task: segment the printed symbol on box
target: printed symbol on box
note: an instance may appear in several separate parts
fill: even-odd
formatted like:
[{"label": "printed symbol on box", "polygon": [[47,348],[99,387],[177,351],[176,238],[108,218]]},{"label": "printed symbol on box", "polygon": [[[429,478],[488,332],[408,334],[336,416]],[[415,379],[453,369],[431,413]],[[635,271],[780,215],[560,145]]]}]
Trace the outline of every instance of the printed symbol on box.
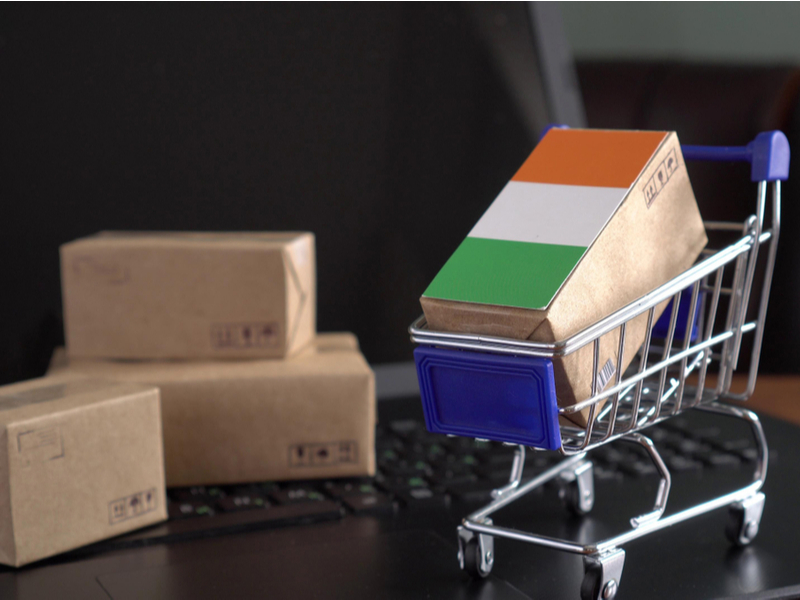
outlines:
[{"label": "printed symbol on box", "polygon": [[211,342],[213,347],[218,349],[229,348],[267,347],[276,345],[278,341],[278,327],[276,323],[229,323],[212,325],[211,332]]},{"label": "printed symbol on box", "polygon": [[344,463],[353,463],[357,461],[357,443],[352,441],[342,441],[320,444],[302,444],[290,446],[289,451],[289,466],[294,467],[317,466],[329,466]]},{"label": "printed symbol on box", "polygon": [[150,490],[145,493],[144,501],[145,513],[155,509],[156,505],[156,499],[155,490]]},{"label": "printed symbol on box", "polygon": [[63,440],[59,427],[50,427],[22,432],[17,435],[17,444],[23,467],[29,467],[33,464],[63,458],[65,454]]},{"label": "printed symbol on box", "polygon": [[109,506],[109,518],[110,524],[114,524],[125,519],[126,517],[126,504],[124,499],[112,501]]},{"label": "printed symbol on box", "polygon": [[668,178],[665,168],[663,166],[660,166],[655,175],[655,179],[658,191],[660,192],[663,188]]},{"label": "printed symbol on box", "polygon": [[346,463],[353,463],[357,461],[357,443],[350,441],[346,442],[339,443],[339,462]]},{"label": "printed symbol on box", "polygon": [[255,337],[255,345],[260,347],[269,345],[275,342],[276,336],[275,326],[268,324],[263,324],[256,328]]},{"label": "printed symbol on box", "polygon": [[128,503],[130,510],[132,516],[137,516],[142,513],[143,513],[146,507],[143,501],[143,494],[135,494],[129,499]]},{"label": "printed symbol on box", "polygon": [[118,285],[126,283],[129,280],[130,276],[128,267],[112,262],[100,261],[92,257],[80,256],[73,259],[72,265],[72,269],[76,277],[80,280],[104,284]]},{"label": "printed symbol on box", "polygon": [[290,447],[290,456],[289,458],[290,466],[296,467],[303,466],[307,466],[311,464],[310,454],[307,447],[304,445],[298,445]]},{"label": "printed symbol on box", "polygon": [[109,503],[109,524],[113,525],[121,521],[133,518],[152,511],[156,509],[156,492],[155,487],[151,489],[114,500]]},{"label": "printed symbol on box", "polygon": [[651,205],[657,194],[657,191],[652,177],[645,188],[645,192],[646,203],[648,207]]},{"label": "printed symbol on box", "polygon": [[655,173],[650,177],[643,190],[646,202],[646,206],[649,208],[662,189],[665,187],[671,177],[678,167],[677,157],[674,148],[663,161],[659,165]]},{"label": "printed symbol on box", "polygon": [[318,464],[328,462],[331,456],[331,455],[326,447],[316,449],[314,462]]},{"label": "printed symbol on box", "polygon": [[678,165],[675,150],[672,150],[665,161],[665,167],[667,174],[668,178],[672,176]]}]

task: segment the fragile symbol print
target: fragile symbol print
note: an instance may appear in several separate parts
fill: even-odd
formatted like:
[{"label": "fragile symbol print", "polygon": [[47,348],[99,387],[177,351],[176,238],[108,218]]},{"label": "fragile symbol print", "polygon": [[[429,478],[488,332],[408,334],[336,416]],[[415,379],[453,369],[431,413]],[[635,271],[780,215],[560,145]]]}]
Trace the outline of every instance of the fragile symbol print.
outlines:
[{"label": "fragile symbol print", "polygon": [[676,170],[678,166],[677,158],[674,149],[669,154],[658,167],[655,174],[645,183],[644,194],[648,209],[663,188],[664,188],[671,177]]}]

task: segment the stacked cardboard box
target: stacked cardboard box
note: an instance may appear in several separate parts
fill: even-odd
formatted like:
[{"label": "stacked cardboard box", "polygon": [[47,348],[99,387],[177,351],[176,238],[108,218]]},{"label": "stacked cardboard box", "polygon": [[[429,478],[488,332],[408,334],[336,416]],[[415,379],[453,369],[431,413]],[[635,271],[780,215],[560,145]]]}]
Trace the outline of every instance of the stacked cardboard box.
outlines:
[{"label": "stacked cardboard box", "polygon": [[166,519],[166,505],[159,392],[154,386],[83,379],[79,381],[55,376],[0,387],[0,563],[19,566]]},{"label": "stacked cardboard box", "polygon": [[351,334],[315,335],[316,287],[314,236],[309,233],[103,233],[64,245],[61,250],[66,352],[55,356],[50,372],[73,378],[91,377],[159,386],[161,393],[167,485],[173,486],[370,475],[374,474],[375,385],[373,375]]}]

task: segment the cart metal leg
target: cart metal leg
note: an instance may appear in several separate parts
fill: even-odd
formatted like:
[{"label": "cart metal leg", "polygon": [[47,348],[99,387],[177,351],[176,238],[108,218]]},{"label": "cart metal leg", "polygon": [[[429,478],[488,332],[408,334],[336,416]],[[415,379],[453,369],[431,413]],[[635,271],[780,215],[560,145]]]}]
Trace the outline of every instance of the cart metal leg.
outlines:
[{"label": "cart metal leg", "polygon": [[474,576],[485,577],[490,572],[495,560],[494,537],[516,540],[584,556],[585,577],[581,589],[581,600],[609,600],[615,597],[619,588],[625,557],[622,545],[651,533],[725,506],[730,507],[730,521],[725,533],[733,543],[742,546],[750,543],[758,532],[765,499],[761,489],[766,478],[768,459],[768,447],[759,419],[752,411],[724,404],[712,403],[697,408],[704,411],[745,420],[749,423],[757,444],[758,454],[753,482],[745,487],[665,517],[664,513],[669,495],[672,476],[651,440],[642,434],[633,433],[619,439],[642,445],[659,471],[660,481],[653,510],[630,520],[631,529],[609,539],[586,545],[494,525],[490,515],[551,480],[559,478],[569,491],[562,492],[562,497],[579,515],[588,512],[594,503],[594,489],[592,477],[592,464],[584,454],[575,455],[526,482],[522,483],[522,466],[525,454],[524,446],[517,449],[509,483],[493,492],[493,500],[488,505],[466,517],[458,528],[459,564]]}]

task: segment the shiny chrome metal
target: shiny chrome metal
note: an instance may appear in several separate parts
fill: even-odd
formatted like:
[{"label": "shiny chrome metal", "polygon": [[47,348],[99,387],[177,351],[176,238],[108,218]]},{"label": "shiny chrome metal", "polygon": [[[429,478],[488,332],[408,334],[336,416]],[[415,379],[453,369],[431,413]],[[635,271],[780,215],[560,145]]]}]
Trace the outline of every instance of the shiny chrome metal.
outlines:
[{"label": "shiny chrome metal", "polygon": [[[487,521],[487,517],[529,492],[566,472],[570,471],[585,460],[584,454],[568,458],[513,491],[496,499],[482,509],[471,514],[462,521],[461,529],[481,534],[531,543],[558,550],[587,556],[614,551],[628,542],[722,507],[736,505],[758,495],[766,478],[768,458],[768,448],[761,424],[756,414],[748,410],[714,402],[700,408],[705,411],[717,414],[746,420],[750,425],[757,444],[759,454],[757,458],[753,481],[746,486],[670,515],[664,517],[671,480],[668,469],[647,437],[636,434],[625,438],[643,445],[662,476],[653,512],[631,519],[631,529],[611,538],[590,544],[584,544],[535,534],[491,524]],[[750,520],[755,520],[755,512],[751,512]]]},{"label": "shiny chrome metal", "polygon": [[659,453],[650,439],[643,435],[635,433],[628,436],[624,439],[636,442],[643,446],[658,470],[660,477],[660,481],[653,511],[637,517],[631,518],[630,522],[632,527],[635,529],[650,522],[658,520],[663,515],[668,499],[671,482],[671,476]]},{"label": "shiny chrome metal", "polygon": [[518,445],[513,460],[509,482],[506,486],[492,491],[490,495],[494,498],[498,498],[519,487],[523,473],[526,450],[523,445]]},{"label": "shiny chrome metal", "polygon": [[[560,491],[563,500],[567,502],[569,508],[577,514],[582,515],[590,512],[594,504],[594,482],[593,465],[590,460],[583,460],[578,463],[570,470],[562,471],[559,476],[563,486]],[[576,496],[572,499],[566,494],[573,485]]]}]

